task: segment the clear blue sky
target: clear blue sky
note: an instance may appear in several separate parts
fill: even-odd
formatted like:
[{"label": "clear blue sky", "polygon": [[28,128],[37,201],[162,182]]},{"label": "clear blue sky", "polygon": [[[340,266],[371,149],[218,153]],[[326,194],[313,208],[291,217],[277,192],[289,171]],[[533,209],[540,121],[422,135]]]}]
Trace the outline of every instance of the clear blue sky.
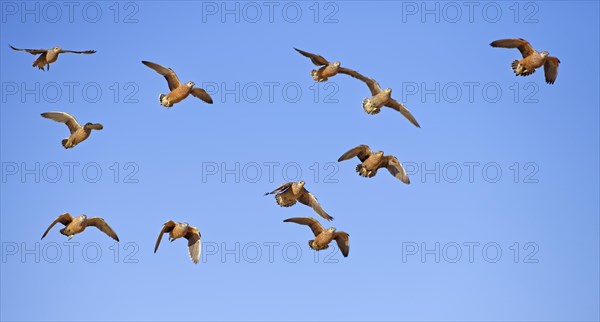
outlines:
[{"label": "clear blue sky", "polygon": [[[0,37],[1,101],[1,320],[599,320],[599,5],[597,1],[503,2],[467,4],[435,2],[296,2],[254,3],[216,2],[121,2],[76,3],[71,10],[64,4],[3,2]],[[332,226],[351,234],[350,257],[343,258],[333,245],[316,260],[306,241],[313,238],[308,228],[281,222],[288,217],[318,216],[307,207],[279,208],[271,196],[261,196],[287,180],[302,178],[334,219]],[[365,85],[343,74],[316,86],[310,77],[311,62],[294,51],[293,47],[321,54],[378,80],[409,107],[423,128],[415,128],[398,113],[388,109],[373,117],[363,112],[360,101],[370,93]],[[519,36],[562,60],[555,85],[544,84],[543,69],[526,78],[514,77],[509,64],[520,56],[517,50],[490,48],[491,40]],[[368,180],[354,172],[357,160],[335,163],[340,154],[360,143],[396,156],[410,168],[412,185],[404,185],[384,171]],[[164,79],[139,61],[148,60],[173,68],[183,80],[212,88],[214,106],[191,97],[167,110],[157,100],[167,89]],[[74,237],[74,255],[69,259],[69,245],[56,226],[43,241],[38,240],[48,225],[62,212],[103,217],[121,237],[119,245],[94,228]],[[152,248],[163,223],[168,220],[186,221],[200,229],[204,245],[202,262],[196,266],[188,259],[185,241],[164,242],[155,255]],[[65,126],[40,117],[39,113],[56,110],[72,113],[81,122],[101,122],[105,127],[74,149],[64,150],[59,143],[68,133]],[[30,67],[35,56],[10,50],[9,45],[26,48],[96,49],[96,55],[63,54],[47,73]],[[234,10],[222,17],[222,9]]]}]

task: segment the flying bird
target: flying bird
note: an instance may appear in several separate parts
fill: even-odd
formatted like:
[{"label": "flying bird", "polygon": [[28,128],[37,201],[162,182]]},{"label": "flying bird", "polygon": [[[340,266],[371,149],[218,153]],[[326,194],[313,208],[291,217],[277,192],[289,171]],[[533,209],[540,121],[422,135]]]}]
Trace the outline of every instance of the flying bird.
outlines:
[{"label": "flying bird", "polygon": [[200,99],[209,104],[213,103],[212,97],[203,89],[195,87],[195,82],[189,81],[185,84],[180,83],[179,79],[175,72],[170,68],[165,67],[158,64],[146,61],[142,61],[143,64],[154,70],[166,79],[169,87],[170,93],[166,94],[160,94],[159,97],[160,104],[168,108],[181,101],[191,95]]},{"label": "flying bird", "polygon": [[200,239],[201,235],[199,231],[196,227],[191,226],[187,223],[180,223],[170,220],[163,225],[163,226],[156,242],[154,253],[156,253],[163,235],[164,233],[169,233],[169,239],[172,243],[176,239],[184,237],[188,240],[188,250],[190,258],[196,265],[199,261],[201,250],[201,241]]},{"label": "flying bird", "polygon": [[503,39],[494,41],[489,44],[493,47],[510,48],[517,48],[522,55],[523,59],[513,61],[511,66],[516,76],[527,76],[533,74],[537,68],[544,66],[545,79],[547,84],[554,84],[558,74],[558,68],[560,61],[557,57],[552,56],[546,51],[537,52],[527,40],[519,38],[512,38],[510,39]]},{"label": "flying bird", "polygon": [[265,195],[276,194],[275,197],[277,204],[283,207],[289,207],[294,205],[298,201],[303,204],[312,207],[315,212],[325,219],[330,221],[334,219],[324,211],[314,195],[304,188],[306,182],[302,181],[294,182],[285,183],[271,192],[264,193]]},{"label": "flying bird", "polygon": [[117,235],[109,225],[105,222],[103,218],[95,217],[89,218],[84,214],[80,216],[76,217],[72,217],[69,213],[64,213],[55,219],[53,223],[46,230],[41,238],[42,239],[44,238],[53,226],[59,222],[65,226],[65,227],[60,230],[60,233],[64,235],[70,237],[67,239],[71,240],[75,235],[80,233],[84,231],[87,227],[92,226],[97,228],[106,234],[110,237],[118,242],[119,240]]},{"label": "flying bird", "polygon": [[70,136],[67,138],[62,140],[62,144],[65,149],[73,148],[78,144],[87,139],[90,135],[92,130],[103,130],[103,125],[99,123],[92,123],[88,122],[82,127],[73,116],[67,113],[63,112],[47,112],[40,115],[45,118],[46,118],[62,123],[66,124],[70,132]]},{"label": "flying bird", "polygon": [[372,97],[364,99],[362,105],[364,110],[369,114],[378,114],[383,106],[391,108],[399,112],[414,125],[420,128],[420,125],[405,105],[397,101],[391,97],[392,89],[390,88],[382,89],[378,83],[378,82],[368,77],[365,81],[371,92]]},{"label": "flying bird", "polygon": [[315,236],[315,240],[309,240],[308,243],[309,247],[317,251],[327,249],[331,241],[335,240],[344,257],[347,257],[349,253],[349,234],[341,231],[337,233],[336,228],[332,227],[325,230],[318,221],[313,218],[307,217],[297,217],[295,218],[290,218],[283,221],[286,222],[291,222],[303,225],[306,225],[310,227]]},{"label": "flying bird", "polygon": [[[24,49],[16,48],[10,45],[9,45],[13,50],[18,51],[22,51],[27,52],[33,55],[41,55],[33,62],[32,67],[36,67],[41,70],[50,70],[50,64],[55,62],[58,58],[58,55],[62,53],[90,54],[97,52],[94,50],[78,51],[68,50],[64,50],[60,47],[54,47],[50,49]],[[45,69],[45,65],[47,68]]]},{"label": "flying bird", "polygon": [[338,160],[338,162],[350,159],[357,156],[362,163],[356,166],[356,172],[358,172],[361,177],[372,177],[376,175],[378,169],[382,168],[386,168],[392,175],[406,184],[410,184],[409,178],[403,166],[396,157],[390,155],[384,156],[384,151],[379,151],[373,154],[368,145],[360,145],[343,154]]},{"label": "flying bird", "polygon": [[312,70],[311,75],[314,80],[318,82],[322,82],[327,81],[329,77],[333,77],[339,73],[346,74],[353,77],[361,80],[366,81],[367,77],[353,70],[347,68],[341,67],[341,63],[338,61],[331,62],[327,61],[324,57],[294,48],[298,52],[304,56],[310,58],[314,65],[321,66],[318,70]]}]

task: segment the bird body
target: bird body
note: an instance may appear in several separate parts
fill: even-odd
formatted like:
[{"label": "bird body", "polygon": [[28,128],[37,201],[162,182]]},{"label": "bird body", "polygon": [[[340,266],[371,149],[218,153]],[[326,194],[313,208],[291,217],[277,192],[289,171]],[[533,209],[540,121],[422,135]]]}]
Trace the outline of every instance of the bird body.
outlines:
[{"label": "bird body", "polygon": [[212,104],[213,100],[210,96],[204,89],[195,87],[195,83],[191,81],[182,84],[175,72],[171,69],[155,63],[146,61],[142,61],[143,64],[154,70],[166,79],[169,87],[170,92],[167,94],[159,94],[159,101],[162,106],[169,108],[187,98],[190,94],[195,97],[199,98],[208,104]]},{"label": "bird body", "polygon": [[514,60],[511,65],[511,67],[516,76],[527,76],[533,74],[537,68],[544,66],[545,81],[549,84],[553,84],[557,77],[560,60],[556,57],[552,56],[546,51],[537,52],[526,39],[518,38],[510,38],[508,39],[502,39],[491,42],[489,46],[504,48],[517,48],[521,53],[523,58],[520,60]]},{"label": "bird body", "polygon": [[329,77],[332,77],[338,74],[340,67],[340,62],[335,61],[337,62],[332,62],[322,67],[317,70],[313,69],[311,72],[312,79],[316,81],[321,82],[327,81]]},{"label": "bird body", "polygon": [[264,193],[266,194],[264,195],[275,194],[275,199],[277,204],[283,207],[289,207],[295,205],[297,201],[305,205],[312,207],[315,212],[325,219],[330,220],[334,219],[325,211],[322,208],[314,195],[304,188],[306,182],[302,181],[298,182],[291,182],[285,183],[271,192]]},{"label": "bird body", "polygon": [[201,235],[198,228],[191,226],[187,223],[181,223],[170,220],[164,224],[158,237],[155,246],[154,253],[156,253],[162,238],[163,234],[169,233],[169,240],[172,242],[177,239],[182,238],[186,238],[188,241],[188,253],[191,260],[196,264],[199,262],[201,251]]},{"label": "bird body", "polygon": [[336,228],[332,227],[324,229],[318,221],[310,217],[296,217],[284,220],[284,222],[292,222],[297,224],[306,225],[310,227],[315,237],[315,239],[308,241],[309,247],[317,251],[327,249],[332,241],[335,240],[344,257],[347,257],[349,253],[349,234],[343,231],[337,232]]},{"label": "bird body", "polygon": [[395,156],[389,155],[385,156],[383,151],[379,151],[375,153],[372,152],[369,146],[365,145],[360,145],[347,151],[337,160],[339,162],[353,158],[358,157],[361,163],[357,165],[356,170],[361,177],[372,177],[376,175],[378,169],[385,168],[395,177],[404,183],[409,184],[410,180],[403,166]]},{"label": "bird body", "polygon": [[318,82],[323,82],[327,81],[329,77],[333,77],[339,73],[348,75],[355,78],[363,80],[363,81],[367,79],[366,77],[354,70],[342,67],[339,61],[330,62],[322,56],[304,51],[294,48],[298,52],[302,55],[310,59],[313,64],[321,67],[318,69],[313,69],[311,72],[312,79]]},{"label": "bird body", "polygon": [[41,55],[33,62],[32,67],[36,67],[41,70],[50,70],[50,64],[56,62],[60,53],[65,53],[88,54],[92,54],[96,52],[95,50],[77,51],[68,50],[64,50],[60,47],[57,46],[50,49],[22,49],[13,47],[9,45],[13,50],[18,51],[22,51],[27,52],[34,55]]},{"label": "bird body", "polygon": [[47,112],[41,114],[42,117],[47,118],[53,120],[57,122],[66,124],[69,129],[70,133],[69,137],[62,140],[61,142],[64,148],[67,149],[72,148],[87,139],[90,135],[92,130],[102,130],[104,125],[97,123],[92,123],[88,122],[82,127],[73,116],[67,113],[63,112]]},{"label": "bird body", "polygon": [[115,240],[120,241],[117,235],[109,225],[101,218],[97,217],[93,217],[89,218],[84,214],[77,217],[73,217],[68,213],[64,213],[55,219],[55,220],[47,229],[44,233],[41,239],[43,239],[55,224],[60,223],[66,227],[60,230],[60,233],[72,239],[75,235],[80,233],[84,231],[87,227],[92,226],[97,228]]}]

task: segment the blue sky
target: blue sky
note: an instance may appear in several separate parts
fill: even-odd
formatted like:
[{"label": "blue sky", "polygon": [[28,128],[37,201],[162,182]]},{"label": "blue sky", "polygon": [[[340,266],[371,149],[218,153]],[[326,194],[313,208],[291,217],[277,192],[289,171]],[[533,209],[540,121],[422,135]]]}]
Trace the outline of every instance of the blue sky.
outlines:
[{"label": "blue sky", "polygon": [[[0,55],[2,91],[1,106],[1,314],[1,320],[499,320],[600,320],[599,295],[599,3],[594,1],[498,2],[470,4],[437,2],[220,2],[75,2],[71,12],[65,3],[3,2]],[[279,208],[271,196],[261,196],[286,181],[302,179],[336,221],[324,224],[350,233],[351,254],[344,259],[334,246],[316,256],[306,243],[312,236],[309,228],[281,222],[288,217],[318,216],[307,207]],[[417,129],[392,109],[371,117],[362,110],[360,101],[370,93],[365,85],[343,74],[315,85],[309,74],[314,65],[294,51],[293,47],[317,53],[374,78],[408,106],[423,128]],[[519,36],[562,60],[555,85],[546,85],[541,70],[526,78],[514,77],[509,64],[520,56],[517,50],[490,48],[491,40]],[[361,143],[397,156],[409,170],[412,184],[406,186],[384,171],[367,180],[354,172],[358,160],[335,162],[342,153]],[[139,61],[148,60],[173,68],[181,79],[212,90],[213,106],[191,97],[168,110],[158,104],[158,95],[168,90],[164,79]],[[104,217],[121,238],[120,244],[91,228],[67,243],[56,226],[43,241],[38,240],[48,225],[62,212]],[[188,259],[185,241],[165,242],[155,255],[152,248],[163,223],[170,219],[189,222],[202,232],[203,260],[196,266]],[[105,127],[72,150],[64,150],[59,143],[68,133],[65,126],[40,117],[39,113],[57,110],[71,113],[81,122],[101,122]],[[7,44],[24,48],[96,49],[96,55],[62,55],[47,73],[30,67],[33,55],[12,51]]]}]

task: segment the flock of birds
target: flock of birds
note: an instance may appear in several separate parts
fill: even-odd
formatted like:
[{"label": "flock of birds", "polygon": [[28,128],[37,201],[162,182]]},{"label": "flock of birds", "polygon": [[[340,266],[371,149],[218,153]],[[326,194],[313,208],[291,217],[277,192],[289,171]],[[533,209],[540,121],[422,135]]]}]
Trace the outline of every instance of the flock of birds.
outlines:
[{"label": "flock of birds", "polygon": [[[370,115],[380,113],[382,107],[389,107],[399,112],[415,126],[420,127],[418,122],[405,105],[391,97],[392,88],[382,89],[378,82],[351,69],[343,67],[339,61],[330,62],[322,56],[293,48],[298,52],[309,59],[320,68],[310,71],[314,81],[323,82],[338,74],[346,74],[363,82],[368,86],[372,96],[364,99],[361,106]],[[548,84],[553,84],[557,78],[559,59],[550,55],[547,51],[537,52],[526,39],[512,38],[493,41],[490,45],[494,47],[517,48],[522,55],[522,59],[513,61],[511,66],[516,76],[527,76],[533,74],[540,67],[544,67],[545,79]],[[369,178],[375,176],[379,169],[385,168],[396,178],[406,184],[411,183],[403,166],[394,155],[386,155],[381,151],[373,153],[368,145],[359,145],[344,153],[338,160],[339,162],[357,157],[361,163],[356,166],[356,171],[360,176]],[[181,83],[176,73],[170,68],[148,61],[141,62],[155,71],[166,79],[169,89],[169,94],[160,94],[159,101],[162,106],[169,108],[187,98],[190,94],[209,104],[214,102],[204,89],[196,87],[194,82]],[[294,217],[283,221],[309,226],[316,238],[308,241],[309,247],[317,251],[327,249],[334,239],[345,258],[349,253],[349,234],[333,227],[325,229],[316,219],[309,217]],[[299,202],[310,207],[321,217],[329,221],[335,219],[323,209],[315,196],[306,189],[304,181],[286,183],[265,195],[275,194],[276,203],[282,207],[290,207]],[[95,217],[89,218],[85,215],[74,217],[68,213],[64,213],[55,219],[43,234],[42,240],[55,224],[60,223],[65,226],[59,232],[70,239],[90,226],[94,226],[115,240],[119,241],[117,234],[102,218]],[[198,263],[201,251],[201,234],[197,228],[188,224],[168,220],[163,226],[158,236],[154,250],[156,254],[163,235],[168,233],[170,242],[180,238],[188,239],[188,253],[194,263]],[[47,112],[41,114],[42,117],[66,124],[70,132],[69,137],[62,140],[62,144],[65,149],[73,148],[88,138],[93,130],[103,130],[102,124],[87,122],[82,127],[73,116],[65,112]],[[39,55],[32,66],[44,70],[49,70],[52,63],[56,62],[60,53],[93,54],[94,50],[80,51],[64,50],[59,47],[48,49],[21,49],[10,46],[13,50],[27,52],[34,55]]]}]

